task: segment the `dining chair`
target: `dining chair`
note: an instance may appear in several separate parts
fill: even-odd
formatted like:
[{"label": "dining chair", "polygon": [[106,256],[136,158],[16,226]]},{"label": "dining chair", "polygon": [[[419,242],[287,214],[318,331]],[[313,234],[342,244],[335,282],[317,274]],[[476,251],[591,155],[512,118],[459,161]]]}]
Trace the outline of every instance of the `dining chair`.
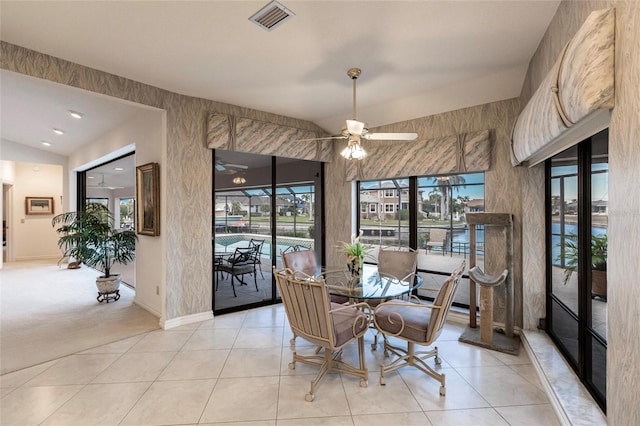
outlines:
[{"label": "dining chair", "polygon": [[[256,265],[254,257],[255,249],[253,246],[248,248],[236,248],[233,255],[222,261],[220,264],[216,265],[216,271],[229,273],[231,279],[231,283],[234,295],[234,297],[237,297],[234,280],[237,278],[242,286],[247,284],[243,279],[244,275],[253,275],[256,291],[259,291],[257,284],[257,278]],[[217,292],[220,280],[217,280],[216,285],[216,290]]]},{"label": "dining chair", "polygon": [[380,376],[380,384],[385,385],[385,374],[407,366],[412,366],[440,382],[439,395],[446,396],[445,374],[437,372],[425,361],[433,356],[436,366],[441,364],[437,346],[430,350],[417,352],[414,345],[431,346],[439,336],[443,328],[457,288],[466,264],[464,260],[462,264],[454,271],[438,291],[433,303],[427,304],[401,300],[394,300],[382,303],[374,310],[374,326],[387,337],[392,336],[407,342],[407,349],[392,345],[385,338],[385,358],[389,356],[389,351],[399,357],[387,365],[381,365]]},{"label": "dining chair", "polygon": [[[416,277],[417,267],[417,260],[418,252],[410,248],[390,247],[379,249],[377,261],[378,271],[380,276],[403,282],[407,282],[407,285],[412,285]],[[390,299],[371,299],[366,302],[373,308]],[[371,350],[377,350],[379,332],[375,334],[373,343],[371,345]],[[406,297],[411,297],[408,293]]]},{"label": "dining chair", "polygon": [[[369,326],[368,304],[364,303],[349,305],[343,305],[330,302],[323,277],[317,278],[299,271],[295,274],[290,270],[285,269],[278,272],[274,266],[274,274],[288,321],[294,334],[321,348],[312,355],[301,355],[295,350],[289,368],[295,369],[296,361],[319,367],[318,373],[310,383],[310,391],[305,395],[305,399],[310,402],[314,400],[316,390],[322,378],[329,372],[333,371],[348,374],[360,378],[360,387],[366,387],[368,383],[368,371],[365,364],[364,353],[364,336]],[[354,340],[358,341],[359,366],[354,366],[341,360],[342,349]]]},{"label": "dining chair", "polygon": [[[320,276],[327,272],[322,270],[317,263],[316,254],[314,250],[305,248],[300,246],[296,246],[293,251],[286,252],[281,252],[283,268],[296,272],[302,272],[307,275],[312,276]],[[330,295],[331,302],[343,304],[349,301],[348,297],[337,295]]]},{"label": "dining chair", "polygon": [[[314,251],[310,249],[305,249],[300,246],[294,246],[292,250],[286,251],[281,251],[281,257],[284,270],[289,271],[294,274],[301,272],[305,276],[316,276],[320,275],[321,269],[317,264],[316,255]],[[344,296],[329,294],[329,300],[334,303],[343,304],[348,303],[349,299]],[[292,330],[293,336],[290,340],[290,345],[295,346],[296,333]]]}]

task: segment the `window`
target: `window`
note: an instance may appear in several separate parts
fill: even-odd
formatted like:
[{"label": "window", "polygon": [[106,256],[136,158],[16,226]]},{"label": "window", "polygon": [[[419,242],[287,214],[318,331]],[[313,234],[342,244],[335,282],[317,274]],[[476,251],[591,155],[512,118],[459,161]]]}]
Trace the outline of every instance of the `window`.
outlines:
[{"label": "window", "polygon": [[376,213],[377,209],[376,211],[376,204],[372,203],[369,206],[369,211],[372,213]]},{"label": "window", "polygon": [[[410,247],[418,250],[418,268],[425,281],[430,283],[429,288],[444,282],[452,270],[451,265],[469,257],[469,233],[465,218],[467,213],[484,211],[484,172],[443,176],[427,176],[359,182],[358,186],[360,202],[366,200],[372,203],[372,209],[369,213],[361,210],[358,226],[363,233],[363,242],[376,246],[387,246]],[[476,264],[484,268],[484,230],[479,226],[476,233],[477,255]],[[454,301],[455,305],[468,307],[469,301],[468,284],[463,282],[456,293]],[[433,233],[445,234],[446,238],[438,245],[428,244],[434,229],[439,230]],[[372,216],[378,203],[384,210],[384,214]],[[419,291],[420,296],[430,297],[435,295],[426,291]],[[385,188],[377,193],[371,188]],[[385,199],[374,199],[383,195]]]},{"label": "window", "polygon": [[568,361],[602,408],[606,410],[607,302],[606,274],[608,235],[608,131],[605,130],[547,160],[547,307],[547,331]]},{"label": "window", "polygon": [[361,207],[360,212],[362,213],[366,213],[367,211],[367,203],[361,203]]}]

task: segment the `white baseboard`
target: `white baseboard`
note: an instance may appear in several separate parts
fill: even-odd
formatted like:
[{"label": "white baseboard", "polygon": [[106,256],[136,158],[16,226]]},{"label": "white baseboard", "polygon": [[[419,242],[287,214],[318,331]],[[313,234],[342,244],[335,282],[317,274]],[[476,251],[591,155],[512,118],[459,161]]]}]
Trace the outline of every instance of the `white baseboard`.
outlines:
[{"label": "white baseboard", "polygon": [[147,311],[153,315],[159,318],[161,317],[161,314],[152,308],[143,303],[139,302],[136,297],[134,299],[133,303],[138,306]]},{"label": "white baseboard", "polygon": [[41,255],[39,256],[18,256],[14,257],[14,261],[27,261],[46,260],[54,260],[57,262],[60,258],[59,256],[55,255]]},{"label": "white baseboard", "polygon": [[213,319],[213,311],[209,311],[185,316],[174,318],[168,320],[160,319],[160,326],[165,330],[188,324],[205,321],[208,320]]}]

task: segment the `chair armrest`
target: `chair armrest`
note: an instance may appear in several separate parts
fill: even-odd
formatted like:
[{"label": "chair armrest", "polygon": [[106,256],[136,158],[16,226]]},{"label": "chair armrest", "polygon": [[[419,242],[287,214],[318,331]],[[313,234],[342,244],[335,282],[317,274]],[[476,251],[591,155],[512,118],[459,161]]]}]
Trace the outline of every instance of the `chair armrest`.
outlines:
[{"label": "chair armrest", "polygon": [[352,326],[352,332],[354,336],[359,337],[363,336],[370,327],[372,315],[371,314],[371,307],[367,303],[361,302],[356,304],[346,305],[339,305],[341,306],[336,308],[328,310],[331,317],[333,314],[342,311],[355,309],[361,311],[363,315],[359,315],[355,317]]},{"label": "chair armrest", "polygon": [[356,308],[364,310],[371,312],[371,307],[365,302],[360,302],[358,303],[346,305],[339,305],[341,306],[336,308],[328,310],[331,313],[337,312],[348,309]]},{"label": "chair armrest", "polygon": [[403,302],[394,300],[390,300],[379,304],[375,309],[375,313],[379,309],[384,306],[391,306],[393,305],[414,308],[436,309],[440,309],[443,307],[440,305],[430,304],[426,304],[410,302]]}]

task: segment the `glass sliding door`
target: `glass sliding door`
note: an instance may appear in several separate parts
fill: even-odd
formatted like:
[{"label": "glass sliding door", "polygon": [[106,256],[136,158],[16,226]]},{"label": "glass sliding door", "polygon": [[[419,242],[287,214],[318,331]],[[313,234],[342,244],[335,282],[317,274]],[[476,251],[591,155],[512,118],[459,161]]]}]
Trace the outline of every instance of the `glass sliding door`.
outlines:
[{"label": "glass sliding door", "polygon": [[547,331],[603,409],[606,401],[606,333],[607,299],[606,281],[608,208],[608,134],[606,130],[547,160],[547,243],[548,251],[547,286]]},{"label": "glass sliding door", "polygon": [[[240,310],[277,302],[278,297],[271,267],[281,268],[281,252],[295,248],[314,249],[318,258],[318,264],[322,264],[322,163],[261,155],[215,150],[214,192],[213,257],[214,287],[213,307],[216,314]],[[241,254],[252,247],[257,251],[251,261],[252,266],[246,267],[246,259],[234,264]]]},{"label": "glass sliding door", "polygon": [[317,265],[323,265],[322,212],[322,178],[323,174],[322,163],[318,162],[278,157],[275,161],[276,166],[275,181],[276,214],[275,219],[276,226],[275,251],[274,255],[278,269],[282,266],[281,257],[282,252],[296,249],[301,250],[309,249],[315,252]]},{"label": "glass sliding door", "polygon": [[273,203],[272,190],[272,157],[267,156],[216,150],[214,171],[214,220],[213,227],[214,313],[229,311],[271,303],[274,295],[271,268],[271,246],[272,236],[271,215]]}]

